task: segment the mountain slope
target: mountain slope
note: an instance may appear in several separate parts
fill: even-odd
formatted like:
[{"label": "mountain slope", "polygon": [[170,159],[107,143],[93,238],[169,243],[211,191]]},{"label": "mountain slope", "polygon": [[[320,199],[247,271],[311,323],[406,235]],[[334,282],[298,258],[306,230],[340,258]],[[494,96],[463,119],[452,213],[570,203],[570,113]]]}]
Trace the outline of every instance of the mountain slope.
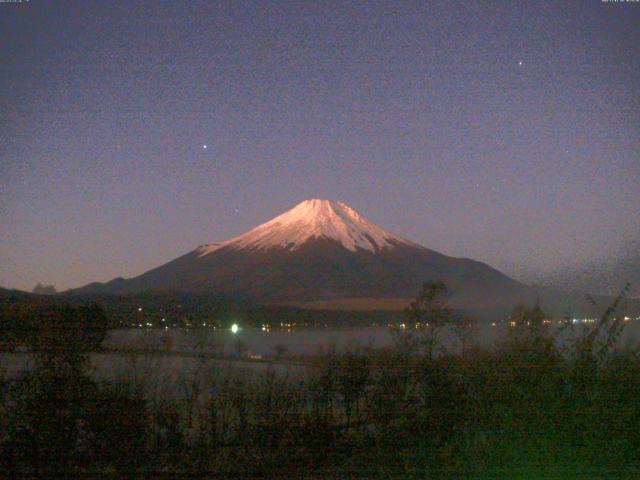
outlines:
[{"label": "mountain slope", "polygon": [[302,202],[283,214],[239,236],[225,242],[203,245],[197,249],[200,257],[204,257],[222,248],[229,247],[236,249],[255,249],[264,250],[277,247],[293,250],[300,248],[309,240],[323,238],[337,241],[345,248],[353,252],[359,250],[377,251],[399,245],[416,245],[379,227],[342,202],[314,199]]},{"label": "mountain slope", "polygon": [[90,284],[82,290],[119,293],[163,289],[212,292],[245,296],[264,301],[301,300],[314,300],[352,296],[414,296],[422,281],[441,279],[459,294],[475,295],[520,289],[520,285],[487,265],[472,260],[448,257],[402,238],[374,224],[343,203],[315,199],[302,202],[287,212],[239,236],[225,242],[203,245],[181,257],[130,280],[118,278],[106,284]]},{"label": "mountain slope", "polygon": [[205,292],[245,298],[260,302],[305,302],[351,298],[413,298],[424,281],[443,280],[453,292],[452,303],[458,307],[503,312],[519,301],[533,302],[538,298],[555,306],[563,297],[555,291],[522,285],[487,265],[470,259],[449,257],[402,238],[376,225],[341,202],[314,199],[302,202],[287,212],[243,234],[224,242],[203,245],[174,260],[131,279],[117,278],[105,284],[91,284],[75,292],[126,293],[159,290]]},{"label": "mountain slope", "polygon": [[615,295],[619,293],[628,281],[630,285],[629,295],[636,298],[640,298],[640,253],[640,244],[635,249],[608,260],[597,261],[579,268],[567,269],[557,272],[545,280],[550,284],[561,288],[591,292],[599,292],[610,295]]}]

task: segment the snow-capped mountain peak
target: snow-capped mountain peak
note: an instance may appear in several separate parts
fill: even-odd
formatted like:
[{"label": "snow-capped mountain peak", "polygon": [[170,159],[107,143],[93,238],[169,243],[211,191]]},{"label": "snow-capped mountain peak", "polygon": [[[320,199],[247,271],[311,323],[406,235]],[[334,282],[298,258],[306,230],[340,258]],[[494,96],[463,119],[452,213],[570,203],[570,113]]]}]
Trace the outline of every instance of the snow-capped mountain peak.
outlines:
[{"label": "snow-capped mountain peak", "polygon": [[202,257],[224,247],[243,249],[252,248],[265,249],[275,247],[288,248],[294,250],[312,238],[324,238],[336,240],[346,248],[352,251],[359,249],[374,251],[392,247],[398,244],[414,245],[414,244],[391,233],[376,225],[342,202],[318,199],[310,199],[300,203],[288,211],[240,235],[225,242],[203,245],[197,249],[198,256]]}]

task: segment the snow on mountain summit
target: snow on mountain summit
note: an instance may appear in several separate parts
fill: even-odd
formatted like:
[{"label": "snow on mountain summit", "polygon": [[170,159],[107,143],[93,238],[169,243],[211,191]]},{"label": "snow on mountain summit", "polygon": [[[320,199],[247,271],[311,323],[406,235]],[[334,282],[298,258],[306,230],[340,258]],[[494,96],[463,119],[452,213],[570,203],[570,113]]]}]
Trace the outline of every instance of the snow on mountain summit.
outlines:
[{"label": "snow on mountain summit", "polygon": [[372,251],[393,247],[398,244],[414,245],[412,243],[393,234],[379,227],[342,202],[317,199],[310,199],[300,203],[288,211],[254,228],[243,234],[224,242],[204,245],[196,250],[200,258],[224,247],[240,249],[283,247],[294,250],[313,238],[324,238],[336,240],[349,250],[354,251],[361,249]]}]

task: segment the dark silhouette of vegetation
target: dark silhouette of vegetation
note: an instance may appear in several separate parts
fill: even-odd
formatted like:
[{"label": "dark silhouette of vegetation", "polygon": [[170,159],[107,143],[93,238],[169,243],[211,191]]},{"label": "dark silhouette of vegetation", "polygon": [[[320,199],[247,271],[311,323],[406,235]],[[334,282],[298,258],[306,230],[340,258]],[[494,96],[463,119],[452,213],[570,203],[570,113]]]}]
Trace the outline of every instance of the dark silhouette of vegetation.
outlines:
[{"label": "dark silhouette of vegetation", "polygon": [[418,347],[431,359],[440,345],[443,332],[448,328],[459,341],[462,355],[464,356],[474,331],[474,320],[458,312],[454,312],[448,305],[448,300],[450,292],[445,284],[440,281],[424,283],[420,292],[415,300],[411,302],[409,306],[405,311],[405,322],[401,324],[402,329],[398,331],[396,340],[406,348],[411,346]]},{"label": "dark silhouette of vegetation", "polygon": [[35,367],[13,379],[4,378],[0,394],[0,475],[16,478],[457,478],[638,478],[640,463],[640,357],[636,350],[626,350],[617,345],[623,324],[617,308],[625,293],[574,341],[560,343],[545,322],[541,306],[517,307],[509,320],[517,323],[496,347],[486,350],[468,345],[463,355],[435,350],[440,330],[455,325],[456,319],[446,305],[446,286],[428,284],[408,313],[407,328],[395,344],[383,349],[329,350],[313,357],[305,375],[299,378],[270,370],[260,373],[223,369],[196,357],[194,369],[182,371],[167,392],[152,387],[149,376],[136,376],[137,384],[97,382],[91,374],[88,353],[100,346],[107,322],[99,308],[62,306],[13,309],[13,315],[20,315],[11,335],[31,349]]},{"label": "dark silhouette of vegetation", "polygon": [[276,358],[278,360],[283,358],[288,349],[286,345],[280,344],[278,344],[274,346],[274,350]]},{"label": "dark silhouette of vegetation", "polygon": [[32,292],[35,294],[44,295],[54,295],[58,293],[54,286],[52,285],[43,285],[39,283],[33,288]]},{"label": "dark silhouette of vegetation", "polygon": [[[185,328],[207,328],[212,325],[221,328],[228,328],[235,322],[246,328],[267,326],[277,328],[281,322],[299,327],[348,326],[369,326],[373,324],[386,325],[387,322],[400,320],[402,316],[401,312],[376,311],[362,312],[357,311],[311,310],[289,306],[269,305],[259,305],[246,300],[230,297],[223,297],[207,294],[180,292],[152,292],[122,295],[93,294],[73,295],[60,294],[66,300],[73,303],[97,303],[103,307],[109,319],[109,328],[138,328],[149,323],[154,327]],[[203,321],[208,327],[203,327]]]}]

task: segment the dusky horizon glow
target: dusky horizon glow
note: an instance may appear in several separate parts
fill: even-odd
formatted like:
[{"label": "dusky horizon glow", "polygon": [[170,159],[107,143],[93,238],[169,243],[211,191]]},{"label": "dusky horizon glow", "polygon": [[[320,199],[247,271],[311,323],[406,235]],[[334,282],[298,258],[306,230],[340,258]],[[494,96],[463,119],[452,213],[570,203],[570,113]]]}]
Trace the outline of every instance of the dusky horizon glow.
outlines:
[{"label": "dusky horizon glow", "polygon": [[54,284],[59,290],[141,273],[205,243],[229,239],[309,198],[341,199],[380,226],[442,253],[484,261],[517,279],[526,281],[625,254],[640,242],[640,4],[603,3],[521,2],[373,2],[345,5],[341,2],[236,2],[224,5],[198,0],[187,2],[67,2],[54,4],[35,1],[0,4],[2,92],[0,102],[0,286],[30,290],[37,282]]}]

